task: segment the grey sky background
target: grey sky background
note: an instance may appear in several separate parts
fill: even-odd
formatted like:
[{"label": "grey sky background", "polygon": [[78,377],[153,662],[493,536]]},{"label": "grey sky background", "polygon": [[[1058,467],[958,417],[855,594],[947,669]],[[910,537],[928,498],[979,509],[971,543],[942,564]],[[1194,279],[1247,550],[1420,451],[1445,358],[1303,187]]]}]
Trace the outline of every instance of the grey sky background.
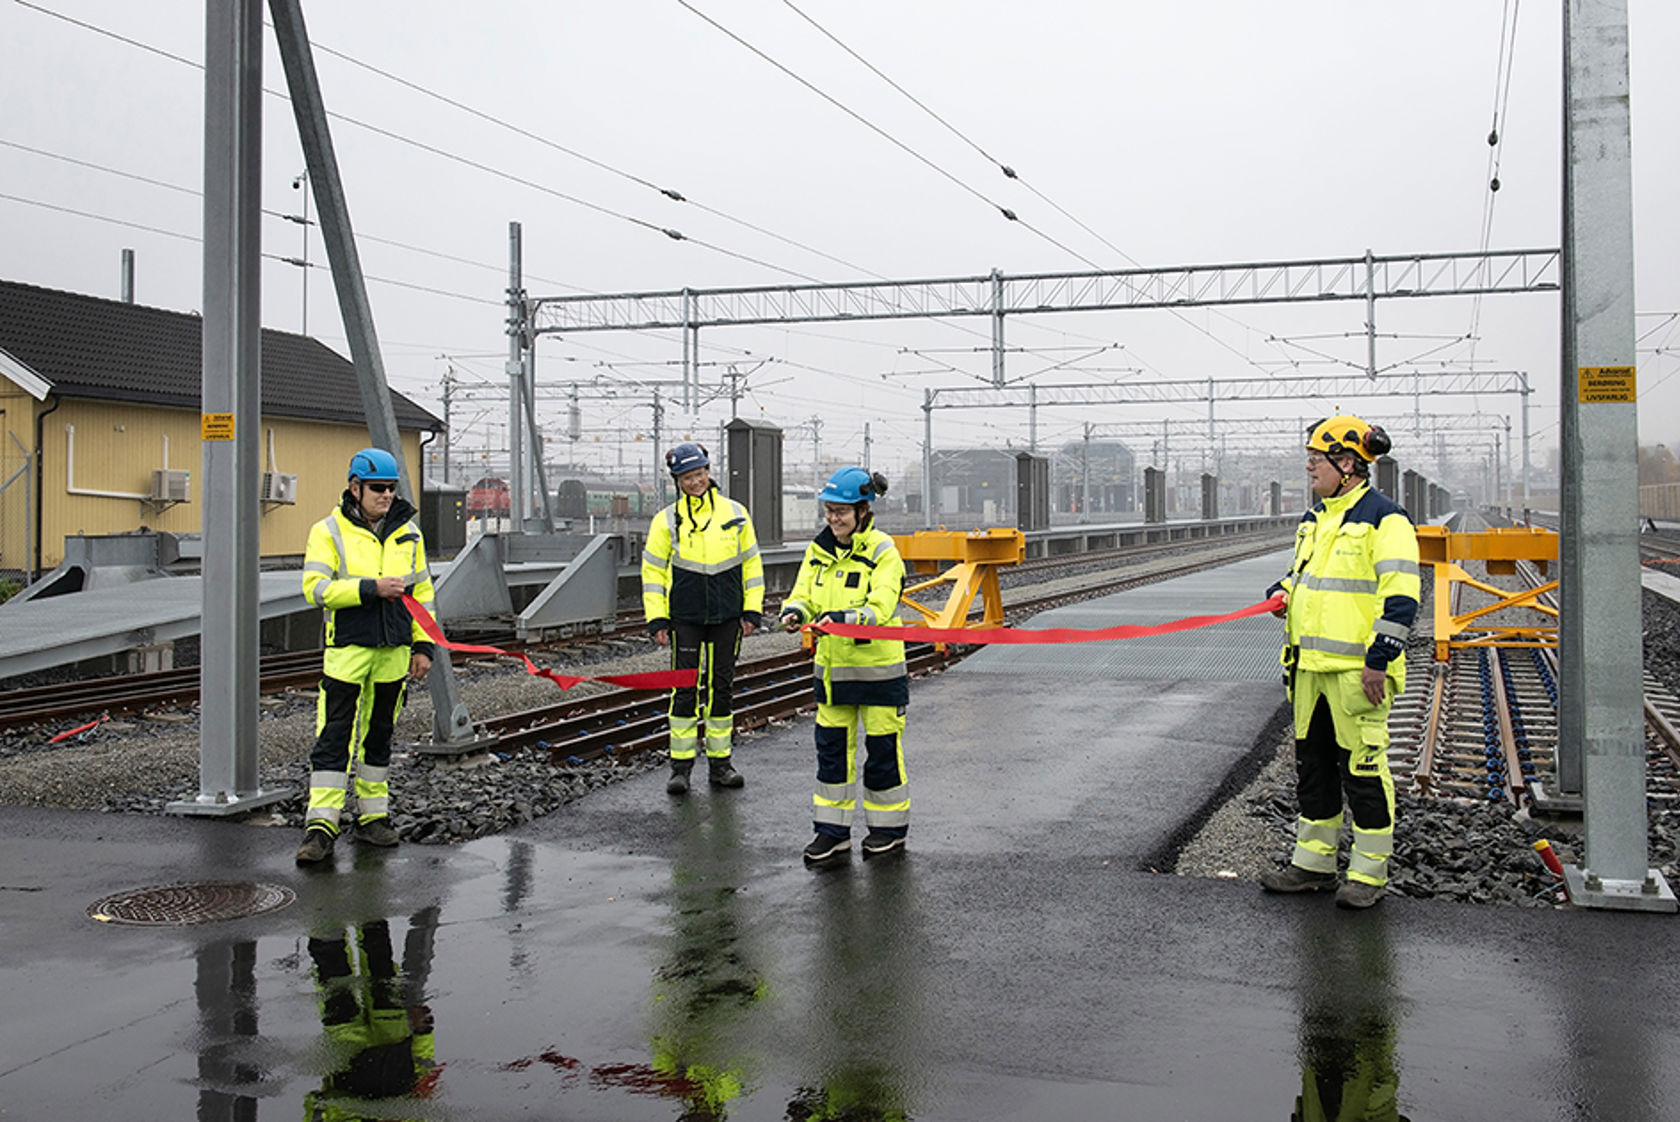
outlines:
[{"label": "grey sky background", "polygon": [[[945,0],[616,0],[610,3],[305,2],[327,104],[334,136],[391,383],[439,413],[446,370],[468,387],[454,408],[458,447],[495,458],[505,442],[503,298],[509,220],[523,222],[527,289],[533,295],[1024,272],[1478,250],[1487,218],[1490,127],[1499,111],[1499,190],[1486,244],[1495,249],[1554,247],[1560,241],[1561,3],[1423,0],[1402,4],[1229,0],[1003,3]],[[111,35],[196,63],[204,57],[204,5],[174,0],[1,0],[0,274],[27,283],[116,297],[121,248],[136,249],[138,300],[181,310],[199,308],[203,71]],[[1009,319],[1009,375],[1056,381],[1323,374],[1325,400],[1220,405],[1219,416],[1316,418],[1341,408],[1381,415],[1411,413],[1412,401],[1336,400],[1334,379],[1361,377],[1365,353],[1362,303],[1323,307],[1072,314]],[[860,457],[867,421],[876,463],[901,472],[919,462],[924,387],[974,385],[990,374],[986,320],[702,331],[702,360],[753,371],[740,410],[790,427],[820,415],[823,456]],[[1680,37],[1680,4],[1630,0],[1641,441],[1680,444],[1680,241],[1671,185],[1680,169],[1680,80],[1669,56]],[[1379,303],[1379,363],[1528,372],[1537,461],[1557,442],[1558,299],[1545,295]],[[585,402],[578,459],[605,467],[650,461],[651,384],[678,378],[677,333],[546,336],[538,349],[539,386],[620,395]],[[265,208],[298,214],[303,163],[287,101],[265,98]],[[936,444],[1026,445],[1026,410],[939,410]],[[1205,417],[1205,405],[1040,409],[1041,447],[1077,438],[1085,421]],[[302,270],[271,259],[262,268],[265,325],[300,328]],[[309,276],[309,332],[345,351],[329,275],[318,267]],[[730,404],[721,396],[694,414],[667,411],[666,433],[712,439]],[[1518,416],[1515,397],[1428,400],[1424,410]],[[301,227],[265,216],[264,252],[299,256]],[[718,29],[701,12],[896,139],[886,139]],[[551,460],[566,461],[563,402],[543,405]],[[369,70],[371,66],[552,142],[545,145]],[[953,126],[948,129],[834,43],[837,38]],[[789,431],[788,464],[810,460],[810,432]],[[269,37],[264,85],[283,93],[286,81]],[[559,195],[695,238],[684,243]],[[727,367],[707,365],[703,381],[717,388]],[[678,190],[692,202],[675,203],[646,184]]]}]

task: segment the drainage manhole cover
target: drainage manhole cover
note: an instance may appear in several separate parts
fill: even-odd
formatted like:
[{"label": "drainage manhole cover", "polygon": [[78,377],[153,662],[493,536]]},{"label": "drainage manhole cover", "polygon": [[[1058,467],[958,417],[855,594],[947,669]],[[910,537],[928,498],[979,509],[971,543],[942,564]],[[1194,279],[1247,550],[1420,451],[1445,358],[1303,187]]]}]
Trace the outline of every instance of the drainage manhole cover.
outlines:
[{"label": "drainage manhole cover", "polygon": [[282,886],[237,882],[205,882],[143,888],[105,898],[88,907],[88,917],[101,922],[156,926],[187,925],[232,920],[261,914],[282,908],[295,901],[295,892]]}]

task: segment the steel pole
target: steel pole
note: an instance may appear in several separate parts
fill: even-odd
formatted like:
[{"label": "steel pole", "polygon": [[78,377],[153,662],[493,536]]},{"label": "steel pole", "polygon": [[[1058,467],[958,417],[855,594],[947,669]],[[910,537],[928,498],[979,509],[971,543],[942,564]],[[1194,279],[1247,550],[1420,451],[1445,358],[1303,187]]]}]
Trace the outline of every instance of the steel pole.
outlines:
[{"label": "steel pole", "polygon": [[286,73],[288,88],[306,161],[310,189],[314,192],[324,243],[373,444],[390,452],[398,460],[401,494],[418,505],[419,493],[410,476],[392,404],[327,118],[299,0],[269,0],[278,51]]},{"label": "steel pole", "polygon": [[1561,394],[1563,463],[1561,663],[1558,752],[1568,750],[1580,768],[1585,834],[1582,862],[1564,869],[1571,900],[1576,906],[1674,912],[1677,900],[1659,871],[1649,866],[1643,707],[1642,595],[1638,546],[1636,355],[1628,59],[1627,0],[1566,0],[1564,11],[1566,129],[1564,176],[1564,296]]},{"label": "steel pole", "polygon": [[207,4],[204,139],[201,501],[203,505],[200,779],[198,798],[169,804],[176,813],[219,815],[247,809],[258,800],[259,590],[260,349],[262,0],[227,0]]}]

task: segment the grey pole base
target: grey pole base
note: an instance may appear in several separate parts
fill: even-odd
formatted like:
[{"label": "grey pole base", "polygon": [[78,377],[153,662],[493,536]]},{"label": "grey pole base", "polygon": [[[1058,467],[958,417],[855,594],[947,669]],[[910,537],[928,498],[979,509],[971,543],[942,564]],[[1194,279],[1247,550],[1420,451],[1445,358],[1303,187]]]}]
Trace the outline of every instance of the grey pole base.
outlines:
[{"label": "grey pole base", "polygon": [[1677,898],[1658,869],[1650,868],[1645,881],[1602,879],[1577,865],[1565,864],[1564,877],[1570,903],[1585,908],[1672,913],[1677,911]]},{"label": "grey pole base", "polygon": [[296,793],[294,788],[282,788],[260,789],[253,793],[229,795],[225,792],[213,794],[202,793],[195,799],[176,801],[166,804],[167,813],[192,816],[226,818],[248,813],[258,808],[280,802],[291,797]]},{"label": "grey pole base", "polygon": [[1567,816],[1579,817],[1583,814],[1584,802],[1583,796],[1579,794],[1570,794],[1548,787],[1540,780],[1530,780],[1528,787],[1534,809],[1546,813]]},{"label": "grey pole base", "polygon": [[418,755],[433,757],[457,757],[477,753],[489,752],[497,748],[501,739],[494,735],[481,735],[455,739],[437,739],[427,742],[417,742],[412,747],[412,751]]}]

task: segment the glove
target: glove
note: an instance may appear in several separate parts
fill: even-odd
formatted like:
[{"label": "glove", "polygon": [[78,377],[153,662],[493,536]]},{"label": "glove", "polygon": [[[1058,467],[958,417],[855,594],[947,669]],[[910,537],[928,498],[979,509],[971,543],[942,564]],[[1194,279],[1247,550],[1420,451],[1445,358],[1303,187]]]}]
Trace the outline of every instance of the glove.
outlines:
[{"label": "glove", "polygon": [[857,623],[857,612],[853,610],[834,610],[823,613],[818,617],[819,621],[848,624]]}]

